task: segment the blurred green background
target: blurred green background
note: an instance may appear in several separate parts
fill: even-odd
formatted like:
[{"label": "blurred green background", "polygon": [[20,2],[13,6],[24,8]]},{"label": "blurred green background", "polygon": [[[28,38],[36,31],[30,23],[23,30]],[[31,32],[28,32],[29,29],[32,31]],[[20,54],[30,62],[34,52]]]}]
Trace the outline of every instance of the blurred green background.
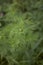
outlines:
[{"label": "blurred green background", "polygon": [[43,0],[0,0],[0,65],[43,65]]}]

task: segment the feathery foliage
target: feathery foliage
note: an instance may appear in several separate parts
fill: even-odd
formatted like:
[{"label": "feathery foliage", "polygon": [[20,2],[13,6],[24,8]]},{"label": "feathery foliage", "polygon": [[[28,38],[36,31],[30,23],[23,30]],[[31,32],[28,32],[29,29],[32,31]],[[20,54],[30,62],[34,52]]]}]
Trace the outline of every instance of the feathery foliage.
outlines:
[{"label": "feathery foliage", "polygon": [[0,6],[0,65],[43,65],[43,0],[1,0],[0,3],[1,3]]}]

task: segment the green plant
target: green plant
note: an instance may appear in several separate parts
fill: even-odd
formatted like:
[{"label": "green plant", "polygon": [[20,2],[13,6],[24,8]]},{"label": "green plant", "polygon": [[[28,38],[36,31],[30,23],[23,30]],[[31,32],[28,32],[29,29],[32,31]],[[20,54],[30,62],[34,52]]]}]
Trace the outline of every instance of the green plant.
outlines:
[{"label": "green plant", "polygon": [[[6,12],[7,13],[3,16],[1,17],[0,15],[0,24],[3,26],[0,26],[0,65],[43,65],[43,12],[42,7],[43,3],[42,5],[42,0],[24,0],[26,1],[22,0],[17,0],[19,1],[15,0],[16,1],[12,0],[14,1],[8,6],[6,2],[5,6],[3,3],[3,7],[1,4],[2,9],[1,10]],[[5,25],[4,26],[2,25],[3,23],[3,21]]]}]

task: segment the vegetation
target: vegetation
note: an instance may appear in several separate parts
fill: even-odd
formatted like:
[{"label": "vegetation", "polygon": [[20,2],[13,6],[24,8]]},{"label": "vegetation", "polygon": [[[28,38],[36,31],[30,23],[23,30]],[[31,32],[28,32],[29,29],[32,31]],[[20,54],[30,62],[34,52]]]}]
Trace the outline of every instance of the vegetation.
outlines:
[{"label": "vegetation", "polygon": [[43,65],[43,0],[0,0],[0,65]]}]

